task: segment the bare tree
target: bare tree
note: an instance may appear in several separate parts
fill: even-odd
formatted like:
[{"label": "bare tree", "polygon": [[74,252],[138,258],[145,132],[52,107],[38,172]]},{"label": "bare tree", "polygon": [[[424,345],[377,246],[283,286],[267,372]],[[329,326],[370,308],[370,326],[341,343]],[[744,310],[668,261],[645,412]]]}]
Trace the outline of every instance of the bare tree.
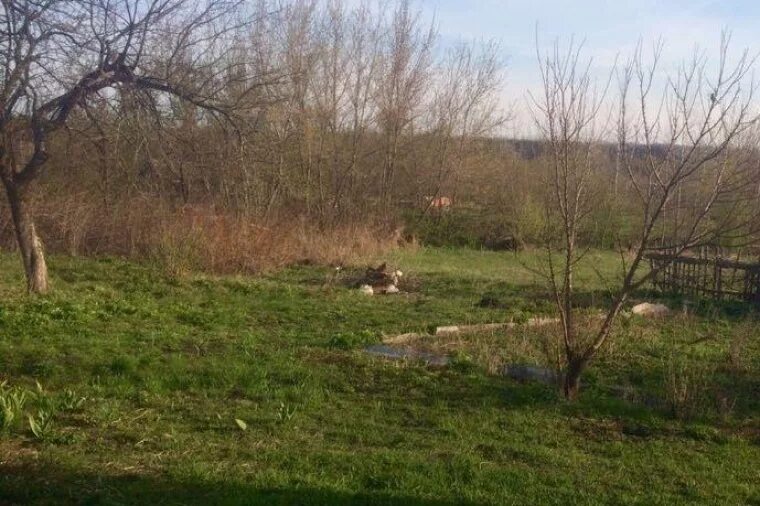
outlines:
[{"label": "bare tree", "polygon": [[435,199],[447,184],[455,186],[456,177],[462,175],[466,168],[469,154],[479,151],[473,147],[476,143],[492,135],[508,118],[499,107],[498,93],[503,83],[503,66],[498,58],[499,46],[492,42],[479,47],[461,43],[449,51],[437,76],[438,82],[430,108],[431,116],[429,130],[432,135],[432,177],[425,181],[424,194],[431,197],[427,200],[423,214],[429,211]]},{"label": "bare tree", "polygon": [[419,113],[421,104],[427,88],[430,84],[433,46],[436,39],[436,32],[433,26],[426,30],[422,28],[417,14],[413,13],[410,0],[400,0],[392,18],[388,32],[382,68],[385,76],[378,89],[378,124],[383,136],[384,148],[380,186],[380,197],[384,212],[388,214],[396,177],[399,167],[404,136],[406,132],[409,138],[413,138],[413,123]]},{"label": "bare tree", "polygon": [[[758,119],[751,110],[754,86],[749,77],[754,61],[746,51],[731,63],[729,48],[730,36],[723,35],[717,62],[709,62],[701,51],[665,80],[661,96],[655,96],[662,45],[655,45],[651,64],[645,63],[641,46],[619,74],[620,96],[617,122],[606,120],[606,87],[594,88],[590,64],[581,61],[581,47],[573,44],[563,53],[556,44],[552,53],[539,56],[544,94],[533,98],[536,123],[549,145],[549,222],[555,225],[547,241],[547,274],[560,316],[565,363],[563,391],[570,400],[578,395],[580,376],[609,338],[615,322],[629,296],[658,273],[641,269],[646,253],[665,246],[677,254],[738,231],[747,232],[756,215],[757,197],[750,198],[758,183],[756,167],[741,156],[741,141]],[[618,161],[628,183],[615,191],[626,191],[637,205],[637,242],[626,255],[621,248],[621,278],[600,325],[582,332],[576,316],[574,270],[586,252],[578,243],[578,236],[599,200],[592,191],[601,169],[592,153],[610,131],[617,133]]]},{"label": "bare tree", "polygon": [[332,205],[338,217],[345,216],[351,211],[346,203],[354,200],[359,174],[359,166],[361,159],[367,155],[366,143],[373,119],[373,106],[371,101],[377,87],[377,75],[380,62],[380,49],[382,22],[382,17],[374,15],[366,2],[352,12],[348,22],[346,40],[347,67],[343,69],[348,81],[345,85],[344,96],[343,130],[347,133],[345,140],[347,144],[340,166],[336,168],[334,193]]},{"label": "bare tree", "polygon": [[2,74],[0,89],[0,172],[10,207],[30,292],[41,293],[48,291],[48,278],[43,249],[29,207],[30,195],[48,157],[48,141],[52,133],[64,127],[71,116],[94,98],[113,97],[115,88],[127,89],[141,96],[156,108],[166,106],[161,96],[172,96],[219,115],[225,112],[215,101],[221,71],[216,65],[224,51],[225,38],[241,24],[235,19],[242,4],[237,0],[127,0],[116,2],[105,0],[3,0],[0,10],[0,67]]}]

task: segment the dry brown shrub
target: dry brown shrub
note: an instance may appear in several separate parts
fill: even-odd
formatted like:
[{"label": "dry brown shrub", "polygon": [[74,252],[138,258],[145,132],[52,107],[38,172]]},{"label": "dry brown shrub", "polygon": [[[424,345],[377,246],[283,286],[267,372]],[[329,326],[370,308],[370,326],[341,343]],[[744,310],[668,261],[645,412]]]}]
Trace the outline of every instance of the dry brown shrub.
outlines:
[{"label": "dry brown shrub", "polygon": [[[265,226],[252,218],[218,210],[209,205],[190,205],[174,207],[156,199],[140,197],[109,205],[95,202],[83,195],[35,201],[35,215],[46,246],[49,252],[91,256],[111,255],[156,261],[173,277],[196,271],[224,274],[237,273],[256,273],[299,263],[328,264],[350,264],[376,257],[397,247],[402,243],[400,230],[369,223],[344,224],[325,228],[299,218],[283,219]],[[15,249],[12,224],[5,209],[0,216],[0,240],[3,247]]]}]

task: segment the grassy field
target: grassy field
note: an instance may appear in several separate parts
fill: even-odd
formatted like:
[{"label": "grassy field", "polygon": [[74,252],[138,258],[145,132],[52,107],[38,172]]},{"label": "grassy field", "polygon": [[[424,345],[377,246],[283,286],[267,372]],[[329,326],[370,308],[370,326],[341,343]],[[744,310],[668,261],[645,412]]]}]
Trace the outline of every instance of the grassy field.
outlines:
[{"label": "grassy field", "polygon": [[[200,276],[172,281],[154,267],[115,260],[51,259],[54,293],[44,298],[26,298],[16,255],[0,254],[0,377],[4,399],[23,390],[28,395],[22,416],[9,423],[0,436],[0,504],[378,504],[405,505],[600,504],[760,504],[760,328],[743,305],[698,305],[693,316],[677,315],[662,321],[623,320],[615,331],[615,339],[584,377],[581,401],[568,405],[548,386],[517,383],[493,373],[501,363],[544,363],[548,329],[523,329],[446,343],[454,358],[447,368],[373,358],[360,351],[364,345],[380,342],[382,334],[427,330],[437,325],[518,320],[552,311],[538,280],[523,265],[531,257],[468,250],[424,250],[395,253],[391,263],[405,271],[405,293],[391,297],[364,297],[327,268],[304,266],[257,278],[219,278]],[[579,276],[586,306],[605,305],[605,277],[616,269],[613,255],[592,253]],[[34,417],[37,435],[31,430],[26,415]]]}]

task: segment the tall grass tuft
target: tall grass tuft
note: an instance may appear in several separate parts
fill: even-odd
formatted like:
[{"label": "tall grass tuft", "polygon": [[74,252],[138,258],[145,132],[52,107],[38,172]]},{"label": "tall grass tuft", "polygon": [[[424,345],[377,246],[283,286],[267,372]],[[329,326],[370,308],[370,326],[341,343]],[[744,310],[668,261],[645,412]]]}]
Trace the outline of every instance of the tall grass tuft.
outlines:
[{"label": "tall grass tuft", "polygon": [[666,403],[673,416],[681,420],[690,420],[707,416],[712,410],[714,400],[711,396],[711,388],[715,381],[715,368],[711,365],[679,356],[674,353],[669,358],[666,369],[665,388]]}]

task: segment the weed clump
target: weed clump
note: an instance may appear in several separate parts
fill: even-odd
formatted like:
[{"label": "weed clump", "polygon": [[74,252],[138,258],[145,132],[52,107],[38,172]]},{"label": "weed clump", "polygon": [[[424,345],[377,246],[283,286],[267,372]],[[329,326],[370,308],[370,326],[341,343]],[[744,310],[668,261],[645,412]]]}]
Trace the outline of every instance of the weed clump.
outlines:
[{"label": "weed clump", "polygon": [[20,433],[27,429],[32,436],[38,440],[46,440],[55,435],[54,422],[60,414],[79,411],[82,407],[86,399],[69,390],[57,395],[53,395],[45,391],[39,382],[36,383],[36,388],[32,389],[18,386],[10,386],[4,380],[0,385],[0,437]]}]

